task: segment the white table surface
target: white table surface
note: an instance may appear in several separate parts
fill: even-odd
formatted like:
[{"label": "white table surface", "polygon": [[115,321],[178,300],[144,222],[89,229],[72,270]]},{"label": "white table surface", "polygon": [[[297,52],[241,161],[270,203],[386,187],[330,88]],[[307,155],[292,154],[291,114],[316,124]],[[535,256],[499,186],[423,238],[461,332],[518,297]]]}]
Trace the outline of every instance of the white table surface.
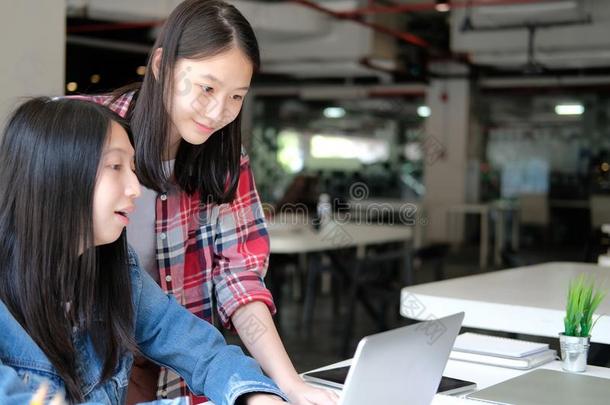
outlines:
[{"label": "white table surface", "polygon": [[[533,370],[519,370],[472,363],[454,360],[449,360],[443,373],[444,376],[475,382],[477,385],[477,391],[526,373]],[[447,396],[436,394],[431,405],[452,404],[459,404],[482,403],[477,401],[471,401],[453,397],[447,398]],[[581,374],[610,379],[610,369],[602,367],[592,366],[588,366],[586,372]],[[540,369],[546,369],[562,371],[561,365],[561,361],[553,361],[537,368]],[[351,359],[333,364],[314,370],[315,371],[345,366],[351,364]],[[340,390],[335,390],[339,394]]]},{"label": "white table surface", "polygon": [[395,225],[374,225],[333,222],[326,225],[318,233],[310,224],[287,221],[270,222],[268,224],[271,247],[271,253],[290,254],[317,252],[336,249],[394,242],[410,242],[413,237],[413,230],[411,226]]},{"label": "white table surface", "polygon": [[[594,277],[600,285],[610,288],[610,272],[608,268],[591,264],[564,262],[553,262],[543,264],[523,267],[413,286],[403,288],[401,296],[401,315],[414,319],[423,320],[432,317],[442,317],[462,311],[466,313],[462,326],[477,328],[550,337],[556,337],[563,329],[563,319],[565,312],[565,304],[569,282],[580,273],[587,273]],[[610,317],[602,316],[593,329],[592,342],[610,344]],[[606,298],[598,308],[597,314],[610,314],[610,298]]]},{"label": "white table surface", "polygon": [[414,214],[417,210],[421,208],[421,202],[414,200],[407,200],[388,198],[381,198],[377,199],[352,199],[348,202],[350,209],[358,211],[369,210],[373,213],[380,213],[390,212]]}]

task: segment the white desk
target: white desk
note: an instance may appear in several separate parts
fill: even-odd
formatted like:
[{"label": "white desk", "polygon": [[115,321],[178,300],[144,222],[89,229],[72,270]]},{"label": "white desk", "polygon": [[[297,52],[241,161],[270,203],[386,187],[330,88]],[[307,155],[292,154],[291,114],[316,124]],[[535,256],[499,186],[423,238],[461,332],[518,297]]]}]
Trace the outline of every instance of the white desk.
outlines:
[{"label": "white desk", "polygon": [[[400,254],[404,256],[402,276],[404,283],[408,285],[412,283],[413,275],[409,260],[410,246],[413,235],[412,227],[400,225],[373,225],[335,222],[330,222],[317,231],[311,226],[311,220],[302,216],[284,215],[269,219],[267,226],[270,238],[270,253],[275,254],[294,254],[298,255],[299,264],[297,268],[301,271],[307,271],[307,283],[303,308],[303,323],[308,331],[313,315],[320,261],[316,261],[317,253],[330,252],[347,248],[356,248],[356,258],[359,262],[365,258],[367,246],[389,243],[402,243]],[[300,286],[296,285],[294,291],[300,291]],[[294,277],[293,281],[298,282],[299,277]]]},{"label": "white desk", "polygon": [[382,198],[370,199],[352,199],[348,201],[350,213],[355,215],[355,220],[369,224],[377,224],[381,225],[381,221],[387,216],[392,224],[413,227],[413,234],[412,238],[414,247],[421,247],[423,243],[423,238],[422,225],[426,225],[427,221],[422,203],[416,200],[406,200],[395,198]]},{"label": "white desk", "polygon": [[413,230],[411,226],[393,225],[375,225],[331,222],[317,231],[305,220],[278,218],[268,221],[268,230],[270,238],[270,249],[273,254],[293,254],[317,252],[353,247],[362,249],[366,246],[370,245],[397,242],[411,242],[413,235]]},{"label": "white desk", "polygon": [[[550,337],[556,337],[563,329],[563,319],[565,312],[565,304],[569,282],[580,273],[586,273],[595,277],[599,285],[610,286],[610,271],[606,268],[591,264],[563,262],[553,262],[539,265],[529,266],[419,285],[403,288],[401,296],[401,315],[414,319],[423,320],[431,317],[442,317],[462,311],[466,312],[462,326],[477,328]],[[610,345],[610,317],[604,316],[596,323],[591,341]],[[610,299],[605,299],[598,309],[598,314],[610,314]]]},{"label": "white desk", "polygon": [[[531,371],[533,370],[519,370],[471,363],[453,360],[449,360],[443,373],[444,376],[475,382],[477,385],[477,390],[483,389]],[[587,371],[583,374],[597,377],[610,379],[610,369],[602,367],[588,366]],[[456,404],[460,403],[457,398],[453,401],[445,401],[446,397],[442,395],[436,395],[431,405],[438,405],[447,403]],[[561,365],[561,361],[555,361],[539,367],[541,369],[548,369],[562,371]],[[351,359],[317,369],[316,371],[344,366],[351,364]],[[471,401],[464,401],[464,403],[471,403]],[[335,390],[337,393],[341,390]]]},{"label": "white desk", "polygon": [[350,210],[370,216],[370,214],[381,214],[400,213],[404,214],[404,218],[400,219],[414,218],[416,213],[421,207],[421,201],[412,201],[393,198],[380,198],[378,199],[352,199],[348,202]]}]

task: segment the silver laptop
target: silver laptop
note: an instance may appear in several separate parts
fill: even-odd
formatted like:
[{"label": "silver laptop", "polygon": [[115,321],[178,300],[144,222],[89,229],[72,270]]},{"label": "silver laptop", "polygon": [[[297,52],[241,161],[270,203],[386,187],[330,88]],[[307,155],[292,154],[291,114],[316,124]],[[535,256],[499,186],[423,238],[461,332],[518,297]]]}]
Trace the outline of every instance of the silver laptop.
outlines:
[{"label": "silver laptop", "polygon": [[446,317],[423,322],[366,337],[361,340],[358,346],[341,395],[340,405],[363,405],[380,404],[397,405],[401,404],[416,405],[429,405],[435,395],[450,353],[464,317],[464,312]]},{"label": "silver laptop", "polygon": [[608,379],[545,369],[539,369],[481,390],[469,395],[468,398],[495,404],[512,405],[596,405],[610,403],[610,383]]}]

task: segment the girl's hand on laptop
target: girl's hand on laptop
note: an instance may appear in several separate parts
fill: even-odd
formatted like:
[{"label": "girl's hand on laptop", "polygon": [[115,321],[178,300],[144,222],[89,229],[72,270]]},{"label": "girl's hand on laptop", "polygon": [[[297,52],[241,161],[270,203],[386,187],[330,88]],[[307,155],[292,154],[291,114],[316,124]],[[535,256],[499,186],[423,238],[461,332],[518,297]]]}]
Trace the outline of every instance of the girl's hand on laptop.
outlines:
[{"label": "girl's hand on laptop", "polygon": [[301,381],[286,393],[292,404],[297,405],[337,405],[339,401],[339,397],[335,392],[324,389],[315,388]]}]

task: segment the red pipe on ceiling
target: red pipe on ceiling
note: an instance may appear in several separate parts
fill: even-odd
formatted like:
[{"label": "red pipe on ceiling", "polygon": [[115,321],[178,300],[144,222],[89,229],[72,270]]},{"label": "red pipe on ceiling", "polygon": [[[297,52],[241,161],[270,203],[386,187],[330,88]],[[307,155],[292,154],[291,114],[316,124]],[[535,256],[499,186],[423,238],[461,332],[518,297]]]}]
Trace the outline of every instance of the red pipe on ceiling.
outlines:
[{"label": "red pipe on ceiling", "polygon": [[[386,13],[391,14],[434,10],[435,6],[435,2],[386,6],[373,5],[375,0],[369,0],[370,6],[349,11],[343,11],[339,12],[321,6],[313,1],[305,0],[292,0],[292,1],[312,8],[330,15],[336,18],[350,20],[370,27],[374,29],[380,28],[379,31],[396,37],[404,41],[420,47],[428,47],[429,45],[426,41],[412,34],[389,29],[375,24],[362,21],[357,18],[363,15],[369,15]],[[156,21],[130,22],[122,23],[109,23],[74,25],[67,28],[67,33],[99,32],[102,31],[125,30],[155,27],[163,24],[165,20],[158,20]],[[525,4],[551,2],[542,0],[471,0],[469,1],[450,1],[451,8],[468,7],[495,6],[502,5]]]},{"label": "red pipe on ceiling", "polygon": [[429,43],[423,39],[417,36],[407,32],[404,32],[385,27],[379,24],[364,21],[358,18],[358,16],[353,16],[341,15],[343,14],[319,5],[319,4],[309,0],[291,0],[294,2],[327,14],[333,17],[340,19],[349,20],[373,29],[376,31],[390,35],[415,46],[426,48],[430,47]]},{"label": "red pipe on ceiling", "polygon": [[[349,11],[336,12],[336,17],[341,18],[346,18],[351,19],[363,15],[386,14],[406,13],[413,12],[432,11],[436,8],[436,1],[422,3],[394,5],[390,6],[372,6],[360,8]],[[450,8],[480,7],[510,5],[517,5],[541,3],[550,3],[554,1],[542,0],[468,0],[464,1],[449,1]]]}]

